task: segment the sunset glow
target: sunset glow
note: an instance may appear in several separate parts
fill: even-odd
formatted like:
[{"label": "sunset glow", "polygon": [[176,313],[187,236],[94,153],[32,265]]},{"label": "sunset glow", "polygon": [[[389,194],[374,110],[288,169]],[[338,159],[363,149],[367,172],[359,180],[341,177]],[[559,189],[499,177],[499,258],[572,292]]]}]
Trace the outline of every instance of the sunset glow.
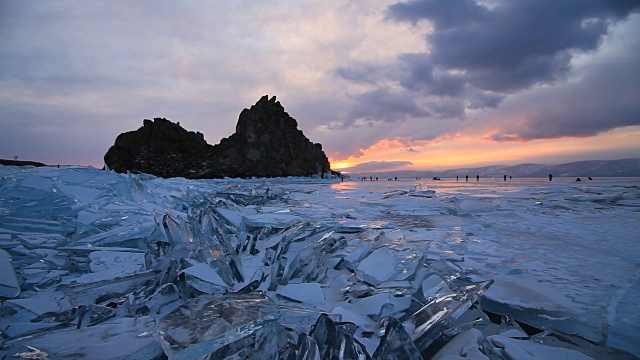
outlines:
[{"label": "sunset glow", "polygon": [[[408,147],[397,141],[383,140],[367,149],[361,150],[364,156],[332,161],[332,167],[348,173],[355,165],[382,160],[389,163],[387,167],[383,167],[379,170],[441,170],[465,167],[495,165],[513,165],[528,162],[550,165],[575,160],[587,160],[611,157],[610,152],[619,152],[618,158],[633,157],[634,152],[626,153],[629,149],[637,151],[635,155],[640,154],[640,125],[614,130],[593,137],[548,139],[523,142],[499,142],[487,140],[485,136],[475,137],[468,135],[457,136],[455,140],[418,143]],[[394,162],[411,162],[411,164],[395,165]]]}]

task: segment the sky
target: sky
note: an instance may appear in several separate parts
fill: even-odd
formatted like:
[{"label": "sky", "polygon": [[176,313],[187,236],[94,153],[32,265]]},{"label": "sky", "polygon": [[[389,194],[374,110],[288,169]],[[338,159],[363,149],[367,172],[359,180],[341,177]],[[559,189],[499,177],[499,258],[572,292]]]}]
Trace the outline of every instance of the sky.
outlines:
[{"label": "sky", "polygon": [[208,143],[215,144],[234,133],[239,113],[265,95],[276,96],[310,141],[321,143],[334,169],[346,171],[407,170],[434,170],[473,166],[528,163],[553,164],[583,160],[601,160],[640,157],[640,1],[636,0],[504,0],[390,0],[154,1],[39,1],[1,0],[0,9],[0,158],[102,167],[104,155],[120,133],[140,128],[143,120],[164,117],[191,131],[202,131]]}]

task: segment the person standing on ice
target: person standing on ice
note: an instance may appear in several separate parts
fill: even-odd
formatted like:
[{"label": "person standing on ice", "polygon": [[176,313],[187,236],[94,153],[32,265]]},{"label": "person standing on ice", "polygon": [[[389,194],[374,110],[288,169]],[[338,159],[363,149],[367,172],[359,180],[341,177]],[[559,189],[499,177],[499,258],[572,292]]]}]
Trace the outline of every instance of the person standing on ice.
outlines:
[{"label": "person standing on ice", "polygon": [[468,175],[465,176],[465,181],[468,182]]},{"label": "person standing on ice", "polygon": [[479,183],[479,179],[480,179],[479,175],[477,175],[476,178]]},{"label": "person standing on ice", "polygon": [[552,181],[552,174],[549,174],[549,181]]}]

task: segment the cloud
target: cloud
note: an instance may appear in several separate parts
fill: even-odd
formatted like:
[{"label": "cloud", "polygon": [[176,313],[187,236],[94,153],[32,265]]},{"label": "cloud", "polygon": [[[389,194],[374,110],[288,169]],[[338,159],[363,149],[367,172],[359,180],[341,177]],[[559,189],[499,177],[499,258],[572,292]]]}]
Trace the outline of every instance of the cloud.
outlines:
[{"label": "cloud", "polygon": [[358,95],[353,98],[353,104],[347,119],[352,120],[351,123],[358,119],[377,121],[395,122],[407,119],[408,118],[424,116],[428,114],[426,110],[420,107],[411,96],[401,91],[394,91],[383,88],[379,88]]},{"label": "cloud", "polygon": [[[89,143],[100,144],[88,147],[82,153],[93,158],[92,163],[99,166],[103,155],[119,133],[136,129],[145,118],[164,117],[180,122],[186,128],[203,132],[209,144],[233,133],[239,112],[266,94],[277,96],[312,141],[323,143],[328,153],[353,154],[382,137],[380,130],[366,130],[377,139],[344,135],[344,124],[355,124],[356,117],[371,122],[397,121],[395,116],[411,116],[421,111],[411,98],[402,99],[402,92],[389,91],[389,108],[376,111],[368,105],[375,100],[376,94],[355,93],[350,90],[352,82],[336,79],[335,70],[342,64],[356,62],[385,62],[394,58],[397,53],[420,47],[421,41],[408,26],[393,21],[382,21],[384,10],[390,0],[373,0],[364,4],[347,1],[306,3],[290,0],[276,0],[267,4],[256,2],[201,3],[197,1],[169,2],[141,1],[134,3],[80,2],[47,2],[28,4],[17,1],[5,1],[0,4],[0,100],[2,114],[0,124],[35,122],[42,124],[60,122],[61,126],[90,137]],[[19,138],[6,134],[0,143],[0,156],[22,155],[28,148],[42,155],[56,153],[66,162],[79,157],[77,149],[65,151],[63,143],[43,146],[38,133],[22,128]],[[360,144],[348,140],[361,139]]]},{"label": "cloud", "polygon": [[638,72],[638,2],[581,0],[553,1],[446,1],[416,0],[396,3],[392,0],[313,2],[275,0],[271,2],[225,2],[213,4],[194,1],[170,2],[39,2],[33,5],[18,1],[0,1],[0,134],[0,157],[21,156],[52,163],[89,163],[100,167],[103,155],[119,133],[136,129],[145,118],[166,117],[193,131],[201,131],[210,144],[232,134],[240,112],[266,94],[276,95],[310,140],[320,143],[333,160],[362,156],[383,139],[404,139],[399,148],[415,147],[457,132],[502,141],[523,141],[546,137],[589,136],[612,128],[637,124]]},{"label": "cloud", "polygon": [[569,0],[560,2],[527,0],[499,2],[491,8],[470,0],[441,1],[437,0],[414,0],[391,5],[388,9],[388,16],[392,19],[414,23],[424,20],[433,23],[434,31],[425,37],[431,47],[427,58],[431,66],[445,70],[455,70],[464,72],[460,77],[469,85],[488,91],[512,91],[529,87],[536,84],[552,82],[564,78],[569,70],[573,53],[595,50],[599,46],[611,23],[624,19],[640,6],[637,2],[629,1],[612,2],[591,0]]},{"label": "cloud", "polygon": [[[412,0],[389,5],[386,14],[389,19],[417,26],[427,23],[431,26],[424,28],[425,51],[400,53],[394,60],[386,63],[360,62],[341,65],[335,73],[340,78],[358,84],[368,89],[355,96],[350,117],[376,108],[369,105],[377,102],[382,95],[391,92],[402,95],[404,104],[414,104],[419,111],[407,111],[408,117],[393,111],[382,117],[407,120],[406,131],[396,130],[392,135],[418,141],[464,130],[493,127],[487,139],[495,141],[522,141],[570,136],[592,136],[611,129],[639,124],[640,106],[637,101],[640,85],[637,81],[640,49],[637,36],[633,35],[640,25],[638,14],[640,3],[632,1],[611,2],[571,0],[560,2],[526,0],[484,2],[469,0]],[[418,123],[429,129],[426,138],[416,134],[427,133],[418,129]],[[346,119],[345,124],[354,125]]]},{"label": "cloud", "polygon": [[[574,69],[576,80],[554,86],[532,89],[512,97],[493,115],[507,119],[518,119],[518,121],[506,121],[499,124],[490,138],[496,141],[524,141],[538,139],[556,138],[569,136],[582,137],[592,136],[616,128],[640,125],[640,85],[637,80],[640,76],[640,69],[638,65],[640,50],[640,40],[626,32],[621,32],[613,38],[596,54],[590,57],[588,62],[576,65]],[[632,24],[640,25],[640,15],[634,15]],[[630,26],[628,31],[632,31],[634,26]]]},{"label": "cloud", "polygon": [[352,167],[344,169],[345,172],[374,172],[384,170],[390,170],[395,169],[402,166],[413,165],[412,161],[372,161],[368,162],[364,162]]}]

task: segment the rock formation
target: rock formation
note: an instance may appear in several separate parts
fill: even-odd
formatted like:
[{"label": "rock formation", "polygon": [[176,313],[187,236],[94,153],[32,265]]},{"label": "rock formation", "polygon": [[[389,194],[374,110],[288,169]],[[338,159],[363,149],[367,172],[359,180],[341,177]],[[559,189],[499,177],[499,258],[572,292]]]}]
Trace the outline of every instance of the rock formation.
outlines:
[{"label": "rock formation", "polygon": [[142,172],[164,177],[207,178],[238,177],[269,177],[306,176],[329,172],[330,164],[320,144],[311,143],[297,127],[297,121],[288,114],[274,96],[270,99],[265,95],[252,107],[241,112],[234,134],[213,146],[206,143],[202,134],[185,130],[177,124],[165,119],[144,120],[142,127],[137,130],[120,134],[116,139],[115,143],[104,156],[105,164],[110,168],[118,172]]},{"label": "rock formation", "polygon": [[47,166],[43,163],[32,161],[12,160],[6,159],[0,159],[0,165],[9,166],[33,166],[38,167]]}]

